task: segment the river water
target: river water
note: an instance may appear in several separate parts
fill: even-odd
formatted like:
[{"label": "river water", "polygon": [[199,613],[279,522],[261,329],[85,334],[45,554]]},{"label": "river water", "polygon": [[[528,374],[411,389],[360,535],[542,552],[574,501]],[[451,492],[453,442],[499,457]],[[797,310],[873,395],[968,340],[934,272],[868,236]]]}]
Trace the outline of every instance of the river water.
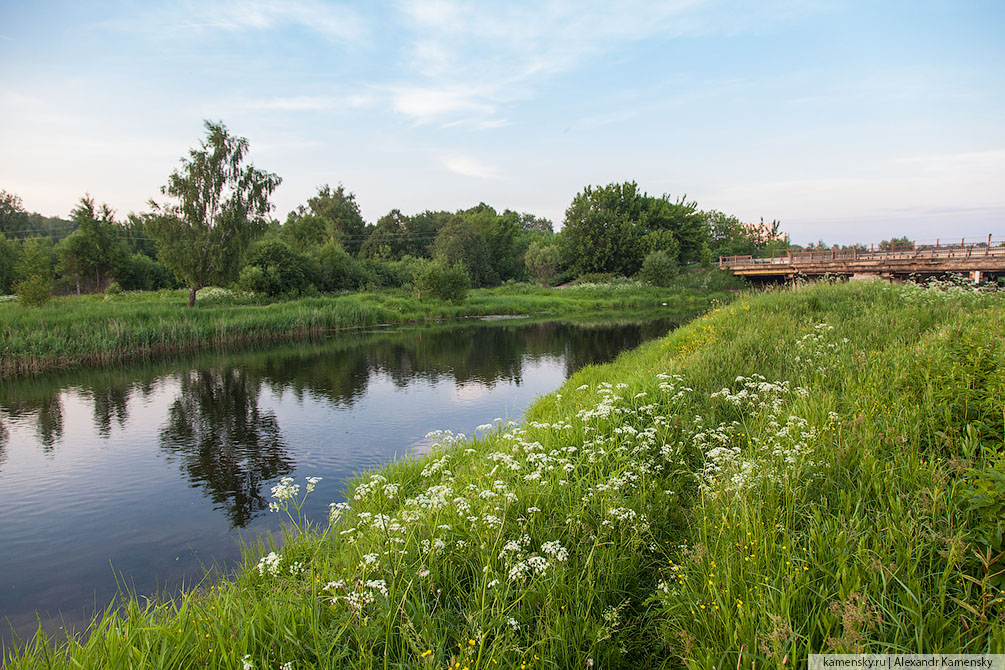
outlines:
[{"label": "river water", "polygon": [[471,435],[479,424],[518,418],[534,398],[553,390],[582,365],[605,362],[648,339],[665,334],[683,319],[651,316],[645,319],[594,319],[587,321],[468,320],[435,326],[401,327],[338,335],[326,340],[85,371],[0,384],[0,615],[2,645],[31,636],[41,622],[46,631],[82,630],[95,612],[106,608],[123,586],[140,594],[172,593],[237,564],[241,544],[280,530],[278,515],[268,512],[269,489],[283,476],[324,478],[304,508],[310,517],[324,519],[330,502],[344,500],[346,482],[355,474],[429,450],[428,432],[443,429]]}]

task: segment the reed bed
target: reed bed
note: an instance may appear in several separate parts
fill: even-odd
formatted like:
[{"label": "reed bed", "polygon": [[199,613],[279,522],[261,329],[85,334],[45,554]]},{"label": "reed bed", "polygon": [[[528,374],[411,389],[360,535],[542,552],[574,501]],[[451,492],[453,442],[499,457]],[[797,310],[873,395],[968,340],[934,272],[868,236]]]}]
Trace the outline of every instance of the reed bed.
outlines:
[{"label": "reed bed", "polygon": [[661,289],[639,284],[624,284],[616,286],[581,287],[569,290],[546,289],[525,285],[472,291],[465,302],[456,304],[430,299],[420,300],[403,291],[327,296],[267,303],[218,289],[204,289],[195,308],[186,308],[184,291],[115,295],[70,296],[57,298],[42,307],[24,308],[14,302],[0,302],[0,375],[15,376],[83,365],[106,365],[127,360],[205,348],[323,336],[336,331],[375,325],[496,314],[579,313],[592,311],[678,308],[708,305],[715,299],[728,300],[728,291],[709,292],[696,288]]},{"label": "reed bed", "polygon": [[708,668],[803,667],[812,652],[1005,652],[1002,504],[1005,499],[1005,307],[1002,296],[942,285],[822,284],[743,297],[606,365],[587,367],[533,406],[519,426],[489,419],[473,437],[439,434],[432,454],[359,476],[327,519],[304,520],[299,512],[305,495],[338,497],[324,481],[279,481],[272,490],[276,511],[290,520],[283,543],[248,548],[245,565],[230,578],[179,597],[147,600],[127,596],[83,634],[58,642],[40,635],[6,660],[8,667],[309,668]]}]

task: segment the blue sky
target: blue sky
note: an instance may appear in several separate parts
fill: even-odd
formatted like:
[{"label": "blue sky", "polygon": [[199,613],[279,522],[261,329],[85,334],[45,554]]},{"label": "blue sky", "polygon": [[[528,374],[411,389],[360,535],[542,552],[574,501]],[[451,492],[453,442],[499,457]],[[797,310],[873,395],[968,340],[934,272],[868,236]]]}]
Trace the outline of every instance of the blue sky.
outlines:
[{"label": "blue sky", "polygon": [[343,184],[356,194],[365,218],[372,222],[393,208],[412,212],[469,207],[480,202],[549,217],[558,224],[572,197],[585,185],[635,179],[648,193],[687,197],[750,221],[778,219],[794,241],[867,242],[904,235],[919,239],[1005,233],[1005,2],[715,0],[478,2],[424,1],[337,3],[309,0],[0,2],[0,188],[19,194],[28,210],[65,216],[85,191],[123,214],[143,210],[188,149],[203,136],[203,119],[222,120],[234,133],[249,138],[254,164],[284,178],[273,199],[280,220],[324,183]]}]

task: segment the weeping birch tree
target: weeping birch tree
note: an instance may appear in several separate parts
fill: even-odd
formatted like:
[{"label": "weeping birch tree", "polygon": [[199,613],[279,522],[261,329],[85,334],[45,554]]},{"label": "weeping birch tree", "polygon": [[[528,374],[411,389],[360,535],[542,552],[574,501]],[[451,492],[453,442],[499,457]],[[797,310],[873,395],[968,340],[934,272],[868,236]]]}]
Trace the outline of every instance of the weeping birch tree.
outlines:
[{"label": "weeping birch tree", "polygon": [[269,197],[282,180],[277,175],[262,171],[245,162],[250,143],[244,138],[231,136],[223,124],[205,121],[207,135],[172,174],[160,192],[173,200],[162,205],[151,200],[154,215],[148,226],[149,233],[156,240],[159,258],[189,290],[189,307],[194,306],[198,290],[206,286],[230,281],[236,277],[242,254],[253,239],[266,229],[271,208]]}]

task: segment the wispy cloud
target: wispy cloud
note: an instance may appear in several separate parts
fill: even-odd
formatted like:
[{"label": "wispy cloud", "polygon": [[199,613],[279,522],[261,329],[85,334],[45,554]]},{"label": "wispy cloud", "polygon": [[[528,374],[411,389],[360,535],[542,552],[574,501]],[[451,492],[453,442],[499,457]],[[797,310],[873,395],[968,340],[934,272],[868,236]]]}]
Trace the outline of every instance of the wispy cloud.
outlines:
[{"label": "wispy cloud", "polygon": [[725,0],[627,0],[615,3],[592,0],[553,0],[500,3],[463,3],[450,0],[402,0],[398,5],[401,22],[413,37],[403,47],[402,60],[411,75],[407,83],[394,87],[395,110],[421,123],[440,121],[449,123],[462,119],[484,120],[512,102],[532,97],[551,77],[581,66],[590,59],[619,49],[628,44],[652,38],[670,39],[681,36],[743,30],[743,19],[758,27],[768,21],[765,17],[787,17],[799,3],[786,0],[776,0],[757,10]]},{"label": "wispy cloud", "polygon": [[312,0],[216,0],[194,1],[190,0],[136,18],[107,21],[101,24],[108,28],[141,32],[167,37],[174,37],[181,33],[189,34],[210,31],[263,31],[294,26],[314,32],[341,43],[363,43],[371,37],[369,27],[358,12],[348,7]]},{"label": "wispy cloud", "polygon": [[936,172],[963,172],[967,174],[994,174],[1001,175],[1005,174],[1005,149],[989,149],[980,151],[904,157],[892,159],[891,163],[915,167],[927,173]]},{"label": "wispy cloud", "polygon": [[236,106],[249,110],[296,112],[321,111],[340,109],[348,109],[366,107],[374,102],[373,96],[365,94],[352,94],[343,97],[331,96],[302,96],[274,97],[240,101]]},{"label": "wispy cloud", "polygon": [[497,168],[470,157],[461,155],[453,155],[440,158],[442,165],[450,171],[460,175],[484,179],[500,179],[501,176]]}]

